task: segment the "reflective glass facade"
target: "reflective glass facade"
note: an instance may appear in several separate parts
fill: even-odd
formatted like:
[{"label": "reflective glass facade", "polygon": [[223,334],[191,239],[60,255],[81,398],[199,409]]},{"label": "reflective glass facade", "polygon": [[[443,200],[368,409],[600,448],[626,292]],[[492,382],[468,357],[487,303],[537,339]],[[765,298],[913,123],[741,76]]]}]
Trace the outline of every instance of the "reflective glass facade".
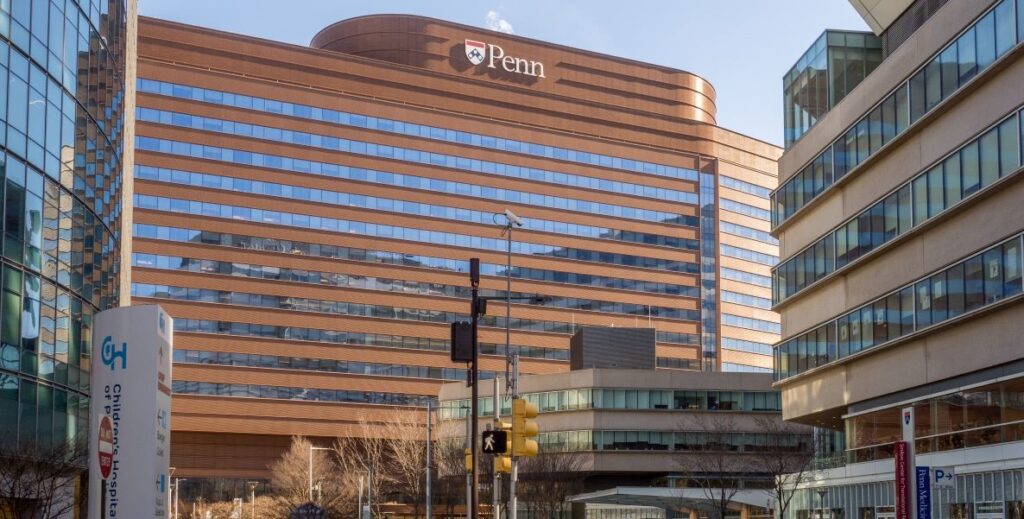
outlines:
[{"label": "reflective glass facade", "polygon": [[872,33],[826,30],[814,43],[783,78],[785,131],[785,147],[789,148],[796,141],[864,79],[882,60],[882,40]]},{"label": "reflective glass facade", "polygon": [[865,210],[773,270],[775,302],[780,302],[874,250],[954,208],[971,203],[975,193],[986,192],[990,187],[998,188],[997,181],[1018,174],[1022,163],[1020,113],[1013,113],[949,155],[928,168]]},{"label": "reflective glass facade", "polygon": [[904,286],[849,313],[779,344],[776,349],[775,367],[776,379],[781,380],[888,343],[970,313],[978,311],[1007,299],[1018,299],[1024,288],[1022,284],[1022,266],[1024,259],[1020,235],[996,245],[914,283]]},{"label": "reflective glass facade", "polygon": [[119,304],[120,240],[123,135],[125,114],[126,2],[121,0],[20,0],[0,3],[0,176],[3,222],[0,311],[0,441],[47,445],[88,439],[91,341],[95,313]]},{"label": "reflective glass facade", "polygon": [[1017,33],[1017,25],[1024,26],[1024,14],[1015,5],[1015,0],[1002,0],[950,42],[907,80],[901,84],[873,109],[862,117],[819,155],[788,180],[772,196],[772,228],[780,225],[796,212],[816,198],[830,186],[855,169],[880,149],[920,120],[940,103],[962,89],[976,77],[983,74],[996,62],[1021,42],[1024,36]]}]

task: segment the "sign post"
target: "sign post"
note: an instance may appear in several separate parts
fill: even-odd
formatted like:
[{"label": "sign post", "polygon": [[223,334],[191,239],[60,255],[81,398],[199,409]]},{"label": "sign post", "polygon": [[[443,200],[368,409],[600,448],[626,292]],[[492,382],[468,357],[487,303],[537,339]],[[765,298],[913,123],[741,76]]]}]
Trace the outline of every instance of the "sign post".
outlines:
[{"label": "sign post", "polygon": [[110,309],[96,315],[92,342],[95,346],[91,364],[92,410],[90,421],[90,447],[95,450],[89,456],[89,519],[102,519],[128,517],[168,517],[168,510],[171,358],[173,339],[173,320],[157,305]]},{"label": "sign post", "polygon": [[916,490],[917,512],[917,519],[931,519],[931,471],[929,466],[916,466]]},{"label": "sign post", "polygon": [[917,514],[917,494],[915,481],[917,473],[915,467],[915,419],[913,406],[901,409],[900,420],[902,435],[902,441],[896,443],[895,462],[895,478],[897,494],[897,519],[910,519],[911,514]]}]

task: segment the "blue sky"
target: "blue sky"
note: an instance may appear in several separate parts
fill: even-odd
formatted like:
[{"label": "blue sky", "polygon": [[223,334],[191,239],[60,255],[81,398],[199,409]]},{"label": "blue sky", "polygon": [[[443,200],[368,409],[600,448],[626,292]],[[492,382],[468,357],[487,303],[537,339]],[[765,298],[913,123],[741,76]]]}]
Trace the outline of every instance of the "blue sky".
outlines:
[{"label": "blue sky", "polygon": [[825,28],[866,30],[866,26],[846,0],[362,0],[139,0],[140,14],[306,46],[316,32],[335,21],[368,14],[391,13],[419,14],[476,26],[497,28],[527,37],[686,70],[708,79],[716,87],[719,125],[776,144],[782,144],[782,122],[781,77]]}]

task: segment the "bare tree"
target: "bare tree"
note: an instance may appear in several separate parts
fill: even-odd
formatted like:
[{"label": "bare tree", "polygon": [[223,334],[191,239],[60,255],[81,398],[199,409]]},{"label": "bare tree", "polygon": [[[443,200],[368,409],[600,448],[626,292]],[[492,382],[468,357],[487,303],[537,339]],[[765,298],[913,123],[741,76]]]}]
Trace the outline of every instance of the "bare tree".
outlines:
[{"label": "bare tree", "polygon": [[699,488],[710,505],[711,519],[724,519],[735,497],[741,488],[743,476],[748,472],[749,461],[738,452],[739,448],[734,439],[735,433],[739,431],[735,417],[728,413],[687,416],[683,421],[680,428],[689,432],[676,433],[684,435],[683,449],[678,451],[678,460],[685,486]]},{"label": "bare tree", "polygon": [[756,452],[751,457],[751,465],[756,471],[771,477],[772,481],[768,493],[770,497],[776,504],[777,517],[785,517],[791,501],[799,486],[808,480],[812,472],[815,455],[815,448],[810,428],[785,422],[776,416],[766,417],[756,419],[758,430],[764,440]]},{"label": "bare tree", "polygon": [[349,516],[354,515],[356,497],[350,474],[343,470],[337,458],[332,451],[310,450],[311,444],[305,437],[293,437],[290,449],[277,461],[271,467],[272,481],[275,491],[273,516],[287,516],[288,512],[310,500],[309,465],[311,456],[314,467],[314,474],[312,491],[313,501],[332,515],[339,516]]},{"label": "bare tree", "polygon": [[443,507],[447,516],[454,516],[456,507],[465,503],[466,494],[465,448],[464,439],[457,436],[464,433],[465,428],[461,422],[455,421],[449,421],[439,424],[438,439],[435,444],[433,454],[434,469],[432,473],[434,478],[433,495],[435,502]]},{"label": "bare tree", "polygon": [[517,492],[520,501],[534,512],[536,517],[551,519],[561,519],[569,513],[571,504],[566,499],[581,492],[583,484],[582,464],[583,460],[578,452],[548,452],[533,458],[521,458],[519,462],[519,480]]},{"label": "bare tree", "polygon": [[[356,481],[352,488],[358,488],[359,477],[364,481],[364,489],[372,504],[371,516],[378,517],[381,513],[381,506],[384,501],[383,497],[391,492],[395,485],[391,441],[381,436],[380,432],[388,425],[372,424],[363,419],[359,423],[359,430],[355,435],[338,438],[334,441],[334,450],[341,471],[350,479]],[[364,506],[368,502],[364,498]]]},{"label": "bare tree", "polygon": [[87,448],[83,443],[48,445],[37,443],[9,444],[0,445],[0,500],[7,505],[6,512],[12,517],[29,517],[41,519],[64,517],[82,505],[84,492],[75,492],[75,480],[85,472],[87,461]]},{"label": "bare tree", "polygon": [[392,494],[402,498],[413,507],[413,515],[418,517],[423,508],[425,500],[426,466],[426,435],[424,410],[410,410],[395,413],[380,432],[387,446],[386,450],[390,457],[390,462],[384,468],[394,486],[390,489]]}]

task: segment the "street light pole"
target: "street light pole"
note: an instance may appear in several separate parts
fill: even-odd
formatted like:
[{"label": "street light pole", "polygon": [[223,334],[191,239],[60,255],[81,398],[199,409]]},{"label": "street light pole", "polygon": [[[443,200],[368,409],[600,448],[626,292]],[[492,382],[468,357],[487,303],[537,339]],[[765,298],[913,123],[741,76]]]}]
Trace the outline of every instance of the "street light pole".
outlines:
[{"label": "street light pole", "polygon": [[425,505],[426,519],[432,519],[432,490],[431,486],[432,482],[431,459],[432,447],[432,406],[430,401],[428,400],[426,409],[427,413],[426,464],[426,484],[425,493],[426,501]]},{"label": "street light pole", "polygon": [[309,492],[309,501],[312,502],[314,501],[313,496],[313,450],[330,450],[329,448],[313,446],[311,442],[309,448],[308,470]]},{"label": "street light pole", "polygon": [[176,478],[174,482],[174,492],[175,496],[174,509],[174,518],[178,519],[178,502],[180,499],[180,492],[179,485],[180,481],[185,480],[185,478]]},{"label": "street light pole", "polygon": [[256,518],[255,490],[259,482],[256,481],[249,481],[248,483],[251,491],[251,495],[252,519]]}]

